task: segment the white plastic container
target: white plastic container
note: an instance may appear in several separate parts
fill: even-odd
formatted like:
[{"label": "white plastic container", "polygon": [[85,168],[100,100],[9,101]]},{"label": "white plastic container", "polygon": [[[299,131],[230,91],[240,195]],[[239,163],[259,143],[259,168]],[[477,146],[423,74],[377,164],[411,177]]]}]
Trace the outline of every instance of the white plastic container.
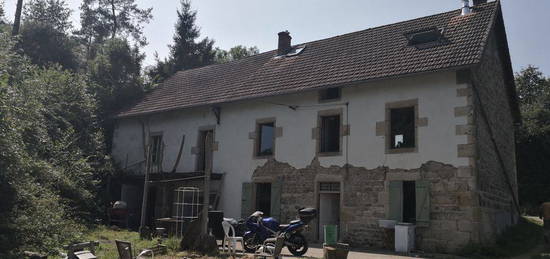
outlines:
[{"label": "white plastic container", "polygon": [[397,222],[396,220],[378,220],[379,227],[387,229],[394,229]]},{"label": "white plastic container", "polygon": [[399,223],[395,225],[395,251],[401,253],[409,253],[415,249],[415,225],[410,223]]}]

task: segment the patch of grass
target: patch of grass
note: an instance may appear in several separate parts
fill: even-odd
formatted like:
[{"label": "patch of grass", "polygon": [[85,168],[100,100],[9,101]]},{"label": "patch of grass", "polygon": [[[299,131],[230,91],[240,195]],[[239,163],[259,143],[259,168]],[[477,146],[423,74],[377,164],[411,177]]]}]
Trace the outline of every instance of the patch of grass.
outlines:
[{"label": "patch of grass", "polygon": [[[100,245],[98,249],[96,249],[96,256],[99,258],[118,258],[118,252],[116,247],[115,240],[127,241],[131,243],[133,251],[135,257],[141,250],[155,246],[159,242],[155,239],[151,240],[144,239],[140,239],[139,233],[121,229],[112,228],[104,226],[97,226],[84,236],[86,240],[95,241],[99,241]],[[179,246],[179,242],[176,238],[171,238],[164,241],[163,244],[167,245],[168,255],[176,255]]]},{"label": "patch of grass", "polygon": [[[135,256],[143,249],[149,248],[154,246],[158,243],[157,239],[150,240],[140,239],[139,233],[123,229],[119,229],[115,227],[109,227],[100,225],[93,228],[84,235],[82,242],[91,241],[99,241],[100,245],[96,249],[95,254],[98,258],[113,259],[118,258],[118,252],[116,247],[115,240],[127,241],[132,243],[133,255]],[[221,255],[217,257],[211,257],[199,255],[191,252],[183,251],[178,251],[180,241],[176,237],[163,240],[162,244],[167,245],[168,254],[161,256],[156,255],[155,258],[160,259],[190,258],[195,259],[208,259],[233,258],[226,255]],[[244,259],[253,258],[250,256],[247,255],[243,256],[238,256],[234,258]]]},{"label": "patch of grass", "polygon": [[516,225],[509,228],[500,235],[495,244],[491,245],[470,244],[464,247],[459,253],[459,255],[471,258],[505,258],[524,254],[530,251],[539,244],[540,244],[543,237],[543,229],[538,221],[522,217]]}]

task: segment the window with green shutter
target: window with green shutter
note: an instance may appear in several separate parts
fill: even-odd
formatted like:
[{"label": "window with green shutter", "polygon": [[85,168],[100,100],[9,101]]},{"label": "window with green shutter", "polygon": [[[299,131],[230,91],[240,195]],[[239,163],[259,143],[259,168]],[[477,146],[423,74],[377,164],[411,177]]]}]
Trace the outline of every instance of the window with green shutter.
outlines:
[{"label": "window with green shutter", "polygon": [[416,223],[428,223],[430,219],[430,185],[429,181],[420,180],[416,182]]},{"label": "window with green shutter", "polygon": [[253,208],[252,199],[252,195],[253,187],[252,183],[246,182],[242,184],[241,205],[241,217],[243,218],[247,218],[252,212],[252,206]]},{"label": "window with green shutter", "polygon": [[401,222],[403,219],[402,207],[402,203],[403,197],[402,198],[403,190],[403,182],[401,181],[390,181],[389,186],[389,219],[394,220]]},{"label": "window with green shutter", "polygon": [[415,223],[418,225],[424,225],[430,222],[430,185],[429,181],[420,180],[412,182],[406,181],[390,181],[389,186],[389,219],[398,221],[399,222],[406,222]]},{"label": "window with green shutter", "polygon": [[281,204],[282,183],[280,180],[277,180],[272,183],[271,188],[271,216],[279,220],[281,220],[280,216],[281,216],[280,208]]}]

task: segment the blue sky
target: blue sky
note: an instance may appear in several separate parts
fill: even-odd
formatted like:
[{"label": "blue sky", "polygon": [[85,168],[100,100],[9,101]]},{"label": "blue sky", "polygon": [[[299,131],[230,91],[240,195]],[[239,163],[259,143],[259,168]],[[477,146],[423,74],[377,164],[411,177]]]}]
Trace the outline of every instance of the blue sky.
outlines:
[{"label": "blue sky", "polygon": [[[281,0],[274,1],[260,0],[194,0],[192,4],[194,9],[198,11],[197,23],[201,28],[201,35],[215,39],[216,46],[226,49],[236,45],[257,46],[262,52],[277,48],[277,32],[284,30],[290,31],[294,43],[307,42],[382,25],[461,8],[461,0],[425,0],[421,1],[405,0]],[[514,70],[516,71],[530,64],[540,67],[546,75],[550,75],[550,0],[502,0],[505,22]],[[145,34],[150,44],[143,50],[147,54],[146,65],[154,62],[153,53],[157,52],[161,58],[168,54],[167,44],[171,43],[177,16],[176,9],[180,7],[179,0],[136,0],[141,7],[153,7],[153,21],[145,27]],[[74,11],[72,19],[78,27],[80,0],[66,0]],[[16,0],[3,0],[9,17],[12,17]]]}]

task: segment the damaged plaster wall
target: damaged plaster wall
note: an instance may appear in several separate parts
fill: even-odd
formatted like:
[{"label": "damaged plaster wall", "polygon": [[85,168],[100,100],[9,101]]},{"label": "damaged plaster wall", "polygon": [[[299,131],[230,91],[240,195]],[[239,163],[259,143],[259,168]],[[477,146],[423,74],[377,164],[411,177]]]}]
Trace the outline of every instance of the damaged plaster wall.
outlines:
[{"label": "damaged plaster wall", "polygon": [[[282,186],[281,199],[281,221],[289,221],[296,218],[298,209],[304,207],[318,207],[318,186],[320,181],[327,181],[342,180],[341,194],[340,223],[342,241],[349,243],[355,247],[374,247],[378,248],[384,246],[384,230],[378,226],[378,220],[387,219],[389,207],[388,190],[390,181],[411,181],[424,180],[430,183],[430,219],[429,224],[417,227],[417,245],[420,250],[448,252],[455,251],[474,239],[476,229],[472,229],[473,216],[472,212],[473,202],[471,194],[475,187],[470,176],[462,174],[461,169],[450,165],[432,161],[427,162],[414,169],[391,169],[387,167],[378,167],[373,169],[351,166],[347,168],[338,166],[324,167],[320,164],[318,159],[314,159],[306,168],[295,168],[287,163],[270,160],[264,165],[254,171],[253,180],[270,181],[280,180],[286,183]],[[312,227],[307,234],[309,239],[317,240],[318,218],[310,223]]]}]

